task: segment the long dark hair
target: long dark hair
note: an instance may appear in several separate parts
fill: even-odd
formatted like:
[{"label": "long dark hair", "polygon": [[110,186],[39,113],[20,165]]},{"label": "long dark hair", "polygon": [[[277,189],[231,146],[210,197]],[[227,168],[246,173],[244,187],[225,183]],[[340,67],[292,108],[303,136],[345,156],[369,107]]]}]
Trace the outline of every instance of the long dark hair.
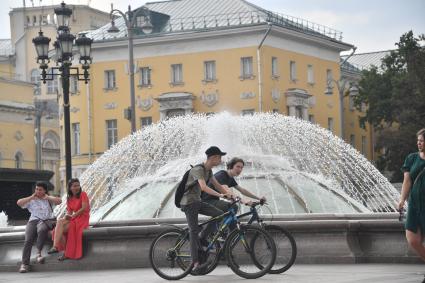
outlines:
[{"label": "long dark hair", "polygon": [[[70,199],[73,195],[71,189],[72,184],[76,182],[80,182],[78,178],[72,178],[68,181],[67,190],[67,198]],[[80,196],[82,189],[80,185],[80,190],[75,197],[80,198]]]}]

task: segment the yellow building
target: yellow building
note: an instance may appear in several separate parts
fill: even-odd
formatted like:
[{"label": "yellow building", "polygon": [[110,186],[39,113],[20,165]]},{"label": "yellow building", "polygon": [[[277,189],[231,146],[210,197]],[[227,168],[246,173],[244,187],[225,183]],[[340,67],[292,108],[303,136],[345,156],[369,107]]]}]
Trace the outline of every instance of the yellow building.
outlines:
[{"label": "yellow building", "polygon": [[[63,155],[59,152],[63,147],[63,136],[59,123],[59,115],[61,115],[61,107],[58,108],[58,100],[62,94],[58,75],[44,84],[40,82],[40,70],[36,58],[36,53],[32,39],[37,36],[41,28],[44,34],[54,41],[57,35],[56,26],[56,17],[53,10],[60,5],[44,6],[14,8],[9,12],[11,27],[11,39],[0,40],[0,75],[2,82],[0,86],[0,100],[8,105],[18,103],[22,109],[17,110],[20,114],[8,115],[6,109],[2,112],[7,119],[0,131],[4,133],[2,145],[0,152],[3,159],[0,168],[16,168],[17,164],[14,160],[16,152],[23,155],[22,168],[51,170],[55,173],[52,180],[58,193],[62,186],[60,172],[64,172],[59,161]],[[102,26],[110,20],[109,13],[100,11],[84,5],[70,5],[73,12],[70,22],[71,32],[76,33],[85,30],[96,29]],[[79,95],[78,83],[73,76],[71,82],[71,95]],[[16,141],[15,132],[17,128],[23,135],[22,141]],[[39,135],[34,131],[38,126],[41,130]],[[41,148],[36,145],[37,138],[39,139]],[[26,101],[24,103],[21,96],[25,96]],[[49,72],[56,72],[50,68]],[[4,97],[5,93],[11,97]]]},{"label": "yellow building", "polygon": [[[276,112],[309,120],[331,130],[336,136],[341,134],[340,104],[336,87],[328,91],[330,82],[348,79],[354,83],[357,78],[353,74],[341,72],[340,63],[340,52],[350,50],[353,46],[342,41],[340,32],[319,25],[307,27],[307,22],[265,11],[245,1],[182,0],[180,1],[151,2],[143,6],[150,11],[150,19],[154,26],[153,34],[145,35],[141,30],[135,30],[139,35],[134,40],[136,120],[138,128],[172,116],[195,112],[216,113],[224,110],[243,115],[261,111]],[[131,132],[130,123],[125,119],[123,114],[130,104],[130,90],[128,64],[128,48],[127,31],[123,19],[119,18],[114,22],[121,32],[117,34],[108,34],[109,24],[87,35],[95,40],[92,49],[93,63],[90,70],[91,80],[88,86],[81,89],[79,95],[71,97],[71,105],[75,110],[71,117],[73,133],[74,145],[79,144],[78,155],[73,158],[73,173],[78,176],[92,162],[112,145]],[[344,119],[346,131],[345,140],[350,143],[350,137],[355,136],[353,145],[371,159],[370,135],[367,130],[360,129],[356,120],[359,113],[351,109],[348,95],[345,99]],[[347,92],[352,84],[347,84],[341,91]]]}]

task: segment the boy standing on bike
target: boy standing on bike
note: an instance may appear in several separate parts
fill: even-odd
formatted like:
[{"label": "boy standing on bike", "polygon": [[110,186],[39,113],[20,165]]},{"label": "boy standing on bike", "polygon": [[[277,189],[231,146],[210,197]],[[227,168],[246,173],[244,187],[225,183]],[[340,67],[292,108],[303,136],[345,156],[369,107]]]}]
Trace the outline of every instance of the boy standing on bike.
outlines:
[{"label": "boy standing on bike", "polygon": [[[197,273],[202,267],[199,262],[198,249],[200,248],[200,244],[198,236],[199,231],[198,220],[198,214],[200,214],[214,217],[222,214],[222,210],[202,201],[201,198],[201,192],[204,192],[218,198],[225,196],[210,188],[207,184],[209,182],[220,191],[226,191],[226,188],[219,183],[213,175],[211,169],[221,163],[221,157],[227,153],[221,151],[218,147],[212,146],[205,151],[208,159],[203,163],[195,166],[190,170],[186,184],[185,191],[181,200],[180,203],[182,211],[185,213],[189,228],[190,234],[190,248],[192,260],[194,266],[192,272]],[[199,236],[201,240],[205,239],[207,235],[211,233],[214,229],[214,223],[210,223],[206,227],[200,234]]]},{"label": "boy standing on bike", "polygon": [[[260,198],[255,195],[239,185],[234,178],[240,175],[242,171],[245,164],[242,158],[234,157],[227,164],[227,170],[221,170],[214,174],[215,180],[219,182],[225,190],[220,190],[223,188],[218,188],[221,193],[228,194],[232,194],[229,188],[234,188],[239,191],[243,195],[254,199],[266,201],[265,197],[263,196]],[[229,201],[221,200],[217,197],[213,195],[202,192],[201,198],[203,202],[207,203],[214,206],[219,209],[224,213],[230,208],[231,204]],[[249,206],[250,202],[243,202]],[[207,184],[211,187],[212,183]]]}]

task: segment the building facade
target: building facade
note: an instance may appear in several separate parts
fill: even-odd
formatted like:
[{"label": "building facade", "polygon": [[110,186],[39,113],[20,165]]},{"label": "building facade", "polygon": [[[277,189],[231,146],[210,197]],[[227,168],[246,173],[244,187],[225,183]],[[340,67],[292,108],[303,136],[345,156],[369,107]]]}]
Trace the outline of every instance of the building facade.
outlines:
[{"label": "building facade", "polygon": [[[151,10],[151,21],[158,24],[152,34],[146,35],[141,32],[134,40],[136,123],[138,128],[178,115],[190,113],[205,113],[209,114],[225,111],[246,116],[256,112],[275,112],[308,120],[330,130],[336,135],[341,135],[340,103],[337,89],[329,86],[332,81],[348,81],[341,90],[346,94],[358,78],[358,72],[346,71],[340,66],[340,52],[350,50],[353,46],[342,41],[339,32],[321,27],[325,32],[305,26],[299,20],[291,19],[266,11],[245,1],[233,1],[227,7],[223,1],[203,1],[184,0],[148,3],[143,9]],[[73,158],[73,169],[77,176],[101,154],[132,131],[124,114],[130,105],[130,94],[127,32],[122,17],[114,22],[121,32],[109,35],[110,24],[87,34],[95,40],[92,49],[93,63],[90,70],[91,80],[88,86],[81,89],[79,94],[71,97],[71,107],[74,111],[71,120],[77,131],[71,135],[79,140],[73,142],[78,148],[79,155]],[[351,108],[348,94],[344,99],[345,134],[344,138],[348,143],[353,135],[352,144],[367,157],[371,159],[370,132],[360,128],[356,122],[360,113]]]},{"label": "building facade", "polygon": [[[63,159],[63,134],[59,122],[59,117],[63,114],[59,111],[58,102],[62,94],[60,78],[56,76],[49,76],[45,84],[41,83],[40,70],[36,58],[36,53],[32,39],[37,36],[40,30],[54,41],[56,36],[56,17],[53,10],[60,5],[42,6],[14,8],[9,12],[11,31],[11,39],[0,40],[0,121],[1,125],[0,168],[14,168],[50,170],[54,172],[51,182],[55,187],[55,193],[59,194],[62,186],[60,172],[60,159]],[[93,9],[85,5],[71,5],[73,13],[70,22],[70,28],[73,33],[99,28],[109,21],[109,13]],[[71,81],[71,95],[77,94],[79,90],[77,80],[72,76]],[[56,72],[50,68],[49,73]]]}]

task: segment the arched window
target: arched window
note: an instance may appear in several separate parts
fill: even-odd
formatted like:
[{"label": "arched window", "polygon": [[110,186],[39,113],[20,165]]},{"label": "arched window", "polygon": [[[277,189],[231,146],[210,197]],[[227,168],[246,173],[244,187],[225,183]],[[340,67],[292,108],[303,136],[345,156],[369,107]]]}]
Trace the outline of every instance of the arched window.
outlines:
[{"label": "arched window", "polygon": [[22,168],[23,158],[22,154],[21,152],[17,152],[15,155],[15,167],[18,169]]}]

